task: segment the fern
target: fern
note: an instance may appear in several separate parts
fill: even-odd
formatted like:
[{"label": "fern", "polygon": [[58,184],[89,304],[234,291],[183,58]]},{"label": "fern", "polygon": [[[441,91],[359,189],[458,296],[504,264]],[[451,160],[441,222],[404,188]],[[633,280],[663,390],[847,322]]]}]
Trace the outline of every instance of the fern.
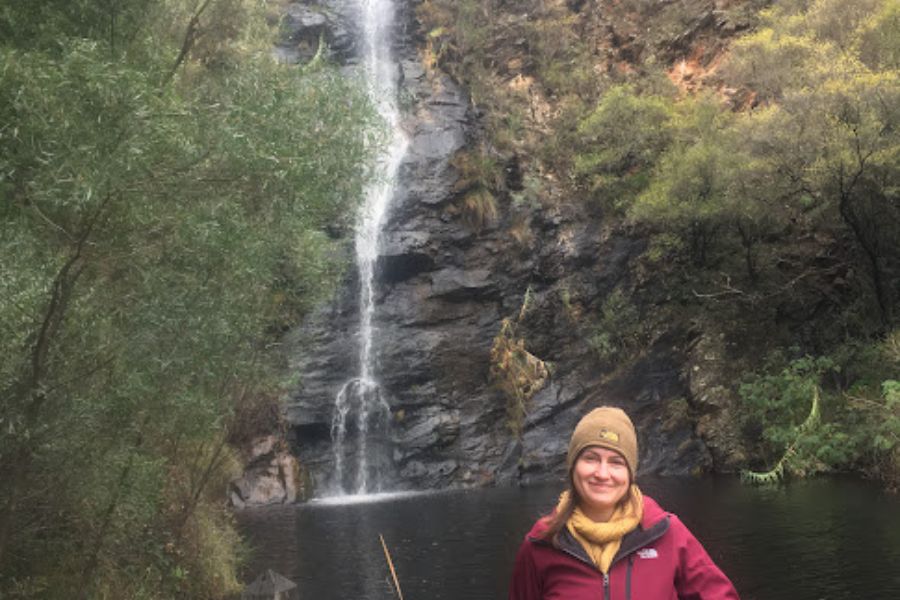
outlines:
[{"label": "fern", "polygon": [[758,472],[744,469],[741,473],[742,481],[754,485],[771,485],[776,484],[783,480],[790,460],[795,454],[795,449],[802,434],[812,431],[821,421],[820,394],[818,386],[814,386],[810,410],[804,422],[797,428],[793,441],[773,468],[764,472]]}]

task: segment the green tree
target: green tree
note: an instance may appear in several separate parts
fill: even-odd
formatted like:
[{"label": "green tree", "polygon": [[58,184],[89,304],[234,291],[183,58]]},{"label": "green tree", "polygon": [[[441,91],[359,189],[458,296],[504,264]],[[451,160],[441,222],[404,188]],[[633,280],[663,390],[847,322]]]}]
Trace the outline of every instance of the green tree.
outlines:
[{"label": "green tree", "polygon": [[323,233],[326,227],[346,222],[368,172],[363,166],[379,143],[376,118],[361,89],[328,67],[304,70],[276,64],[271,57],[271,36],[255,3],[236,0],[141,2],[47,2],[3,4],[0,29],[11,34],[0,48],[0,227],[0,445],[0,590],[9,597],[214,598],[234,591],[239,542],[220,498],[235,461],[226,439],[239,425],[231,417],[239,406],[276,393],[281,376],[277,334],[327,291],[341,265],[337,243]]},{"label": "green tree", "polygon": [[[749,280],[758,281],[761,269],[756,250],[763,239],[779,239],[798,227],[840,240],[847,236],[856,246],[859,265],[883,329],[892,322],[900,293],[895,284],[900,267],[900,248],[896,243],[900,225],[896,196],[900,172],[897,168],[900,143],[897,132],[900,81],[896,70],[873,58],[867,64],[858,53],[868,39],[878,40],[868,51],[874,57],[892,55],[885,31],[896,23],[888,3],[871,1],[855,5],[848,23],[850,34],[837,27],[839,3],[822,0],[806,7],[784,2],[766,13],[766,27],[737,41],[724,71],[728,82],[751,89],[759,104],[751,111],[733,113],[715,96],[684,97],[672,106],[667,130],[670,141],[652,158],[650,174],[631,204],[629,214],[633,220],[682,237],[698,265],[718,264],[709,260],[713,242],[720,241],[722,259],[734,241],[740,245]],[[603,137],[620,143],[595,142],[599,157],[612,156],[604,147],[622,148],[626,156],[636,155],[628,146],[644,139],[648,126],[638,116],[622,121],[635,124],[635,129],[620,129],[623,142],[612,131]],[[618,119],[610,118],[605,121],[614,131]]]},{"label": "green tree", "polygon": [[639,95],[632,86],[620,85],[609,89],[593,111],[578,124],[578,152],[575,159],[575,173],[587,183],[596,198],[620,209],[627,208],[633,199],[649,185],[653,168],[673,139],[671,102],[661,97]]},{"label": "green tree", "polygon": [[[794,206],[794,214],[806,213],[814,228],[845,230],[857,244],[883,324],[891,323],[898,292],[889,282],[895,281],[900,259],[895,241],[900,228],[896,197],[900,172],[897,168],[900,145],[897,130],[900,83],[896,70],[871,60],[876,68],[870,68],[858,54],[863,39],[891,26],[887,2],[866,2],[855,5],[848,32],[834,24],[840,17],[838,3],[824,0],[789,16],[775,9],[770,16],[770,27],[741,41],[735,48],[730,74],[735,80],[779,101],[760,117],[751,113],[742,119],[753,122],[757,131],[750,149],[758,165],[768,171],[773,194]],[[747,65],[773,60],[784,53],[783,42],[788,37],[805,50],[805,58],[760,68],[761,72],[780,81],[769,86],[747,72]]]}]

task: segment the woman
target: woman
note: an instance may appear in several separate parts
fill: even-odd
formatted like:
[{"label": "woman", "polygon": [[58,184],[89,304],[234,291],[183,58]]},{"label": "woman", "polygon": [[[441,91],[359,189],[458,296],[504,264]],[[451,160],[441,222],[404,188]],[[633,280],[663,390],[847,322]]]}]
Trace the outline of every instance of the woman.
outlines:
[{"label": "woman", "polygon": [[588,599],[610,600],[739,599],[730,581],[714,563],[697,540],[675,515],[663,511],[655,501],[642,495],[634,480],[638,456],[636,432],[630,418],[619,408],[601,407],[592,411],[578,423],[570,441],[567,457],[568,485],[553,513],[538,520],[522,544],[517,555],[509,595],[510,600]]}]

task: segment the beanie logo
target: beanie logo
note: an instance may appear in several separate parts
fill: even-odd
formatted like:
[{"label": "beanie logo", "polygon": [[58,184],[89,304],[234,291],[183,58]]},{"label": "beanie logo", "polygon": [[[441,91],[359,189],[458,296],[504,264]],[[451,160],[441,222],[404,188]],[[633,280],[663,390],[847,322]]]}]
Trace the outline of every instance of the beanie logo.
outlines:
[{"label": "beanie logo", "polygon": [[600,429],[597,434],[598,438],[602,439],[609,442],[615,443],[619,443],[619,435],[616,433],[607,429]]}]

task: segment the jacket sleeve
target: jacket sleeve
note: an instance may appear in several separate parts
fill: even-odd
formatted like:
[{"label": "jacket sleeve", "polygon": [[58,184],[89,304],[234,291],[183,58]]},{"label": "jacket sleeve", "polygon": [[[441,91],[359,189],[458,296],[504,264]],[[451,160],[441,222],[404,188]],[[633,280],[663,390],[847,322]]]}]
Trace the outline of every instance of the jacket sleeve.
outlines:
[{"label": "jacket sleeve", "polygon": [[521,545],[517,553],[514,565],[513,572],[509,588],[509,600],[541,600],[542,594],[539,574],[535,564],[533,543],[526,539]]},{"label": "jacket sleeve", "polygon": [[678,518],[673,516],[672,525],[679,536],[679,563],[675,579],[676,591],[680,600],[739,600],[738,593],[729,579],[713,561],[701,544]]}]

